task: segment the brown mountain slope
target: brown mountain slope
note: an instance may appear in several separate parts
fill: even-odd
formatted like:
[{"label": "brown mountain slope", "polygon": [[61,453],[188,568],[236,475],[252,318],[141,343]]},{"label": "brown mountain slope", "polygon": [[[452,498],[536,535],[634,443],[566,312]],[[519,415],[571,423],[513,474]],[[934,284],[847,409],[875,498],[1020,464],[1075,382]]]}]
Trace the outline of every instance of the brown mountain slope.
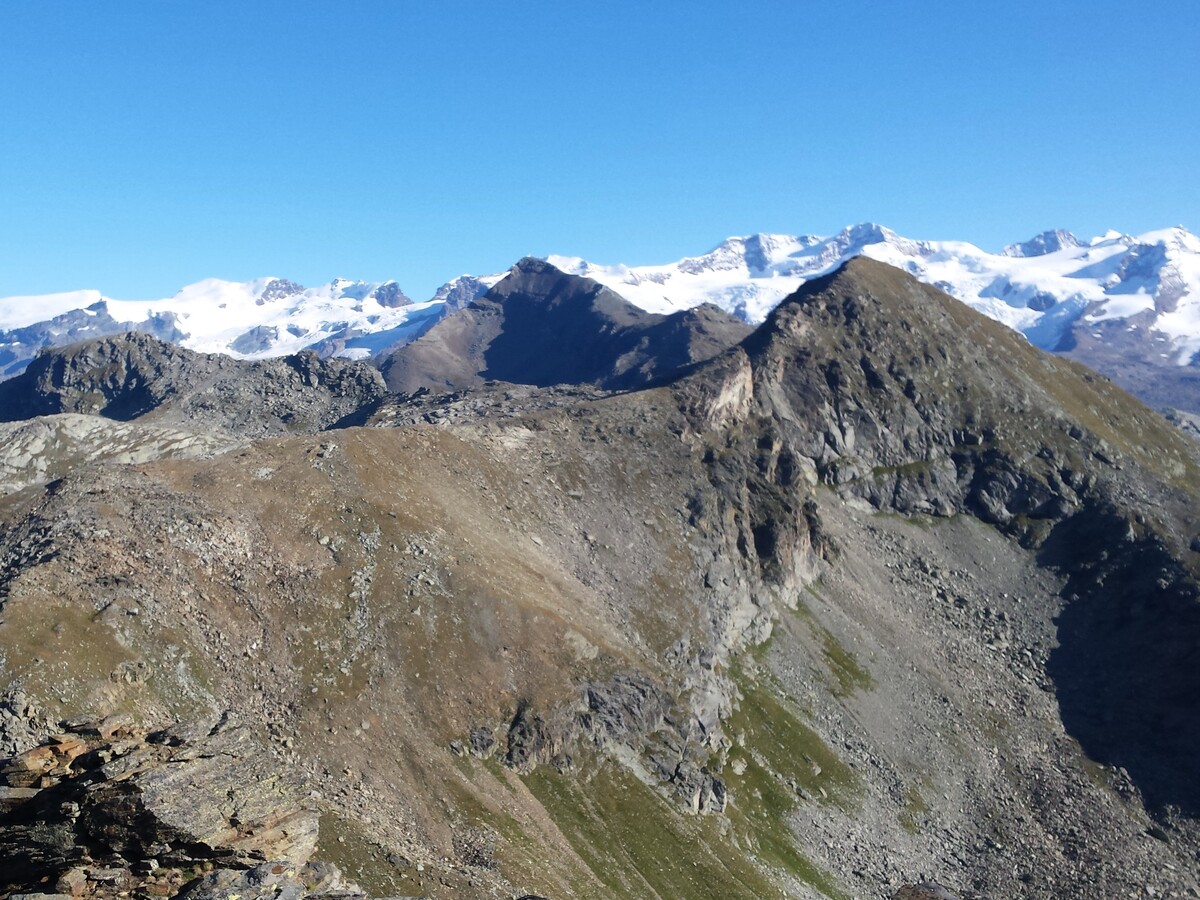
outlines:
[{"label": "brown mountain slope", "polygon": [[[1194,761],[1182,752],[1196,720],[1195,450],[1158,419],[1093,374],[1051,357],[903,274],[863,259],[792,297],[748,340],[664,387],[597,399],[531,388],[485,388],[439,406],[429,397],[386,402],[370,427],[259,441],[212,460],[172,460],[88,469],[0,502],[0,652],[10,711],[31,703],[48,718],[125,708],[152,722],[233,711],[270,726],[279,754],[310,779],[323,812],[321,848],[380,894],[487,897],[885,896],[920,873],[996,896],[1098,897],[1195,888]],[[0,715],[5,740],[28,743],[36,715]]]}]

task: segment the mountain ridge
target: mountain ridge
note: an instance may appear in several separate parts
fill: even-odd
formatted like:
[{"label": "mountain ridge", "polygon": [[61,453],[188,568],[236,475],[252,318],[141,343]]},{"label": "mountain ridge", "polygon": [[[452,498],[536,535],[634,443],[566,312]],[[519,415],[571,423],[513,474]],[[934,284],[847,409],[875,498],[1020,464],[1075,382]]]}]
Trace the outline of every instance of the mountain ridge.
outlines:
[{"label": "mountain ridge", "polygon": [[[1115,231],[1084,241],[1064,230],[1051,230],[992,254],[966,242],[911,240],[875,223],[860,223],[829,237],[762,233],[726,239],[709,252],[668,264],[644,266],[602,265],[566,255],[545,257],[564,272],[594,278],[646,311],[668,313],[708,302],[753,324],[807,279],[830,272],[851,257],[864,254],[898,266],[1026,335],[1036,346],[1065,353],[1113,377],[1153,404],[1200,412],[1195,373],[1200,355],[1200,239],[1181,226],[1130,236]],[[40,348],[136,328],[202,352],[224,352],[242,358],[266,358],[306,349],[358,359],[379,355],[424,333],[447,312],[479,298],[504,275],[461,276],[442,286],[430,300],[411,304],[395,282],[352,282],[340,279],[310,290],[277,277],[237,283],[210,279],[185,288],[168,301],[115,301],[94,291],[40,297],[0,298],[0,376],[16,374]]]},{"label": "mountain ridge", "polygon": [[121,421],[147,420],[157,424],[194,427],[199,423],[224,433],[253,436],[293,431],[312,431],[327,427],[382,398],[387,391],[378,371],[366,364],[342,359],[322,359],[312,351],[266,360],[238,360],[222,354],[197,353],[138,331],[75,343],[39,354],[21,374],[0,383],[0,421],[6,422],[67,413],[81,413]]}]

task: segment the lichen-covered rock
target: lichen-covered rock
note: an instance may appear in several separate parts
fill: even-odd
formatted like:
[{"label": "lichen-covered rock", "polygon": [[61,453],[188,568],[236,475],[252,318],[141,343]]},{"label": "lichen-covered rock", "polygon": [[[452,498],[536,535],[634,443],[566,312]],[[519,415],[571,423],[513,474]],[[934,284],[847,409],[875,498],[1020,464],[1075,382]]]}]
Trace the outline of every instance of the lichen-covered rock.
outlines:
[{"label": "lichen-covered rock", "polygon": [[201,865],[245,869],[267,859],[295,867],[303,866],[315,848],[319,815],[308,806],[303,780],[266,753],[251,729],[221,721],[209,728],[168,730],[147,734],[122,716],[99,721],[67,722],[61,734],[0,764],[0,777],[6,793],[0,815],[0,868],[9,891],[59,881],[76,893],[93,893],[95,884],[125,887],[138,879],[136,868],[189,870]]}]

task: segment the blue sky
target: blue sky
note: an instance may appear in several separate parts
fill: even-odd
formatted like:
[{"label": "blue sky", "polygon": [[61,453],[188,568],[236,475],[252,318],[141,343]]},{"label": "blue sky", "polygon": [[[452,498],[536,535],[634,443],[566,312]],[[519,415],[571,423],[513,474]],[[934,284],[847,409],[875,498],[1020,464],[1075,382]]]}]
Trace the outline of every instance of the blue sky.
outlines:
[{"label": "blue sky", "polygon": [[874,220],[914,238],[970,240],[990,250],[1056,226],[1090,236],[1114,227],[1132,233],[1179,224],[1200,229],[1200,3],[1192,2],[801,2],[447,2],[184,1],[0,3],[0,296],[94,287],[122,299],[162,296],[205,276],[239,280],[271,274],[315,285],[335,276],[396,280],[418,300],[458,273],[501,271],[524,254],[571,253],[601,262],[652,263],[703,252],[727,235],[763,231],[831,233],[850,223]]}]

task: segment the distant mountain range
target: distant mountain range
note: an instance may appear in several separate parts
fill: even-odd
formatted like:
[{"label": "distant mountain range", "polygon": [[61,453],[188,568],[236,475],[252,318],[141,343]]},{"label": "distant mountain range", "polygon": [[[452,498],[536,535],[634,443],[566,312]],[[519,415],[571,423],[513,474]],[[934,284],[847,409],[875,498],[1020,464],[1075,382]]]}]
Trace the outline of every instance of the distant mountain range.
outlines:
[{"label": "distant mountain range", "polygon": [[769,234],[730,238],[705,255],[666,265],[634,267],[597,265],[575,257],[548,257],[561,270],[599,280],[643,308],[664,313],[708,301],[754,324],[763,320],[767,313],[808,279],[828,273],[850,258],[864,255],[904,270],[1022,333],[1042,349],[1070,349],[1074,327],[1137,317],[1137,326],[1158,332],[1168,340],[1167,357],[1179,364],[1189,364],[1200,348],[1200,238],[1179,227],[1132,237],[1114,232],[1085,242],[1066,231],[1051,231],[993,254],[965,242],[914,241],[873,223],[851,227],[830,238]]},{"label": "distant mountain range", "polygon": [[[546,262],[565,273],[593,279],[650,313],[669,314],[709,303],[751,324],[759,324],[772,308],[810,279],[831,272],[851,257],[866,256],[898,267],[1022,333],[1036,346],[1071,356],[1103,372],[1151,404],[1200,411],[1200,238],[1180,226],[1133,236],[1113,232],[1084,241],[1066,231],[1050,231],[992,254],[966,242],[911,240],[876,224],[854,225],[830,237],[761,234],[729,238],[708,253],[667,264],[647,266],[601,265],[577,257],[549,256]],[[380,283],[339,279],[310,289],[278,277],[237,283],[210,279],[184,288],[171,298],[152,301],[117,301],[94,291],[0,299],[0,377],[18,373],[41,348],[131,330],[143,331],[196,351],[225,353],[242,359],[261,359],[313,348],[322,356],[378,357],[423,335],[450,311],[473,303],[505,276],[501,274],[456,277],[423,303],[411,300],[394,280]]]}]

